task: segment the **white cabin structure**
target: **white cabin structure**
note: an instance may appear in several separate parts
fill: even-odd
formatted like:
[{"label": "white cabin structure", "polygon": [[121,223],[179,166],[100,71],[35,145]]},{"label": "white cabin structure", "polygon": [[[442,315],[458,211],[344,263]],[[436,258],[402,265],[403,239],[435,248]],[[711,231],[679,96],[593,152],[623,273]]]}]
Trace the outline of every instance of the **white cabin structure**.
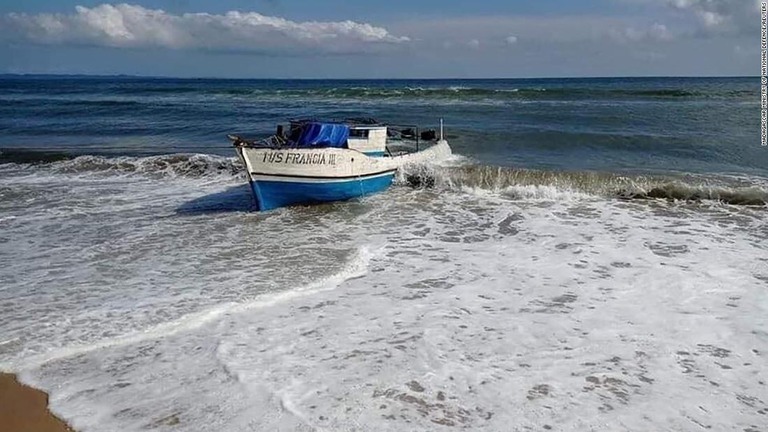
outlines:
[{"label": "white cabin structure", "polygon": [[378,125],[355,125],[349,127],[349,136],[347,140],[347,145],[349,149],[356,150],[373,157],[384,156],[386,152],[387,136],[387,127]]}]

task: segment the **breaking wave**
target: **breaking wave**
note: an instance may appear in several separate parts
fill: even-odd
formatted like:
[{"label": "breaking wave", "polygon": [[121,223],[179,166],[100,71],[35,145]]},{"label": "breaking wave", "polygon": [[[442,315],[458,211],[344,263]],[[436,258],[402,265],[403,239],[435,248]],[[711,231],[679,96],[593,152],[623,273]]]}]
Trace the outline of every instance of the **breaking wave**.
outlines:
[{"label": "breaking wave", "polygon": [[695,202],[704,201],[715,201],[733,205],[763,206],[768,205],[768,187],[741,179],[719,177],[632,175],[592,172],[569,172],[520,169],[482,165],[465,165],[457,167],[445,167],[423,166],[410,168],[400,176],[400,182],[416,186],[424,186],[454,190],[477,189],[498,192],[513,198],[551,198],[561,195],[584,195],[627,200],[660,199]]},{"label": "breaking wave", "polygon": [[93,155],[88,155],[73,157],[65,153],[49,152],[15,151],[10,152],[3,150],[0,154],[0,163],[10,163],[29,166],[51,171],[55,173],[70,174],[102,173],[111,174],[136,174],[157,177],[182,177],[197,178],[215,176],[224,176],[233,177],[241,175],[243,171],[242,165],[237,158],[202,154],[174,154],[139,157],[124,156],[112,157]]},{"label": "breaking wave", "polygon": [[74,173],[89,172],[134,173],[155,176],[172,176],[196,178],[211,176],[238,176],[242,170],[242,166],[236,158],[197,154],[172,154],[168,155],[141,157],[123,157],[81,156],[71,160],[55,163],[53,168],[58,172]]},{"label": "breaking wave", "polygon": [[744,95],[721,94],[680,89],[647,89],[629,90],[623,89],[535,87],[523,88],[503,88],[499,89],[476,87],[452,86],[448,87],[407,87],[397,88],[375,87],[348,87],[338,88],[270,90],[254,89],[225,89],[211,90],[212,94],[250,96],[309,97],[330,98],[385,98],[410,98],[429,99],[454,98],[517,99],[622,99],[630,98],[649,99],[731,97]]},{"label": "breaking wave", "polygon": [[34,151],[19,149],[0,149],[0,164],[41,164],[65,160],[72,159],[71,155],[65,152],[57,151]]},{"label": "breaking wave", "polygon": [[[133,95],[142,94],[149,95],[198,94],[202,96],[247,97],[258,99],[288,98],[381,99],[436,99],[455,98],[512,100],[517,99],[533,100],[634,99],[659,99],[663,100],[684,99],[754,98],[756,93],[743,91],[730,91],[713,89],[705,90],[695,90],[679,88],[660,88],[622,89],[598,87],[562,87],[541,84],[541,86],[520,87],[516,88],[506,87],[501,88],[462,86],[350,86],[310,88],[268,88],[250,85],[231,87],[218,87],[201,89],[197,86],[161,86],[122,90],[115,93]],[[120,105],[126,101],[116,100],[114,101],[98,101],[98,103]]]},{"label": "breaking wave", "polygon": [[[762,206],[768,205],[768,182],[720,176],[681,175],[677,176],[620,174],[588,171],[555,171],[523,169],[465,163],[455,166],[422,166],[408,167],[399,174],[398,183],[419,187],[432,187],[445,190],[460,191],[470,189],[497,192],[516,199],[554,198],[558,196],[591,196],[627,200],[664,199],[678,201],[714,201],[735,205]],[[140,157],[123,156],[115,157],[92,155],[72,157],[62,153],[21,151],[13,152],[1,151],[0,162],[62,174],[142,175],[157,178],[172,177],[195,178],[218,177],[235,178],[243,176],[243,166],[237,158],[203,154],[174,154]]]}]

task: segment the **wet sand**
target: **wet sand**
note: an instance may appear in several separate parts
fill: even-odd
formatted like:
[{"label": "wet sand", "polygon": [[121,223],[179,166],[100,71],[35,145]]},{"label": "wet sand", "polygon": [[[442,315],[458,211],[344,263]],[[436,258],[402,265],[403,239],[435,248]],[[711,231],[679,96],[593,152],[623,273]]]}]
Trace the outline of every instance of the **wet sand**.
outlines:
[{"label": "wet sand", "polygon": [[0,373],[0,430],[7,432],[72,432],[72,429],[48,410],[48,395],[43,392],[19,383],[15,375]]}]

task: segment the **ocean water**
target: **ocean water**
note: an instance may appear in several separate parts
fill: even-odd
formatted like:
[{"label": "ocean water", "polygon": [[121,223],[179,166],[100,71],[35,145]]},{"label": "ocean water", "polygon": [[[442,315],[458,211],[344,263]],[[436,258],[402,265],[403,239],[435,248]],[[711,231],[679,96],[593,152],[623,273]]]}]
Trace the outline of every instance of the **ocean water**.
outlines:
[{"label": "ocean water", "polygon": [[[583,430],[767,431],[768,416],[768,149],[759,145],[759,83],[753,78],[704,78],[402,81],[289,81],[114,78],[6,77],[0,79],[0,367],[49,392],[52,409],[80,431],[224,431]],[[442,165],[411,168],[387,192],[348,202],[256,212],[226,134],[267,135],[280,120],[308,116],[337,118],[368,116],[389,122],[435,126],[441,116],[456,156]]]}]

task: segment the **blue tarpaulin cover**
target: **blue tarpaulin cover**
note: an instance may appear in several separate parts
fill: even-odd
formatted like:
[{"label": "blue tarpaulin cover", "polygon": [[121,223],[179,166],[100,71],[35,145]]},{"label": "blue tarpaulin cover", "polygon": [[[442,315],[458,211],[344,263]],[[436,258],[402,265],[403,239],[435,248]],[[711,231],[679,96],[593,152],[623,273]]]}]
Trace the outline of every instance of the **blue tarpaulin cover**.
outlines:
[{"label": "blue tarpaulin cover", "polygon": [[323,147],[346,148],[349,134],[349,129],[348,125],[336,123],[309,122],[304,124],[302,132],[296,144],[299,147]]}]

